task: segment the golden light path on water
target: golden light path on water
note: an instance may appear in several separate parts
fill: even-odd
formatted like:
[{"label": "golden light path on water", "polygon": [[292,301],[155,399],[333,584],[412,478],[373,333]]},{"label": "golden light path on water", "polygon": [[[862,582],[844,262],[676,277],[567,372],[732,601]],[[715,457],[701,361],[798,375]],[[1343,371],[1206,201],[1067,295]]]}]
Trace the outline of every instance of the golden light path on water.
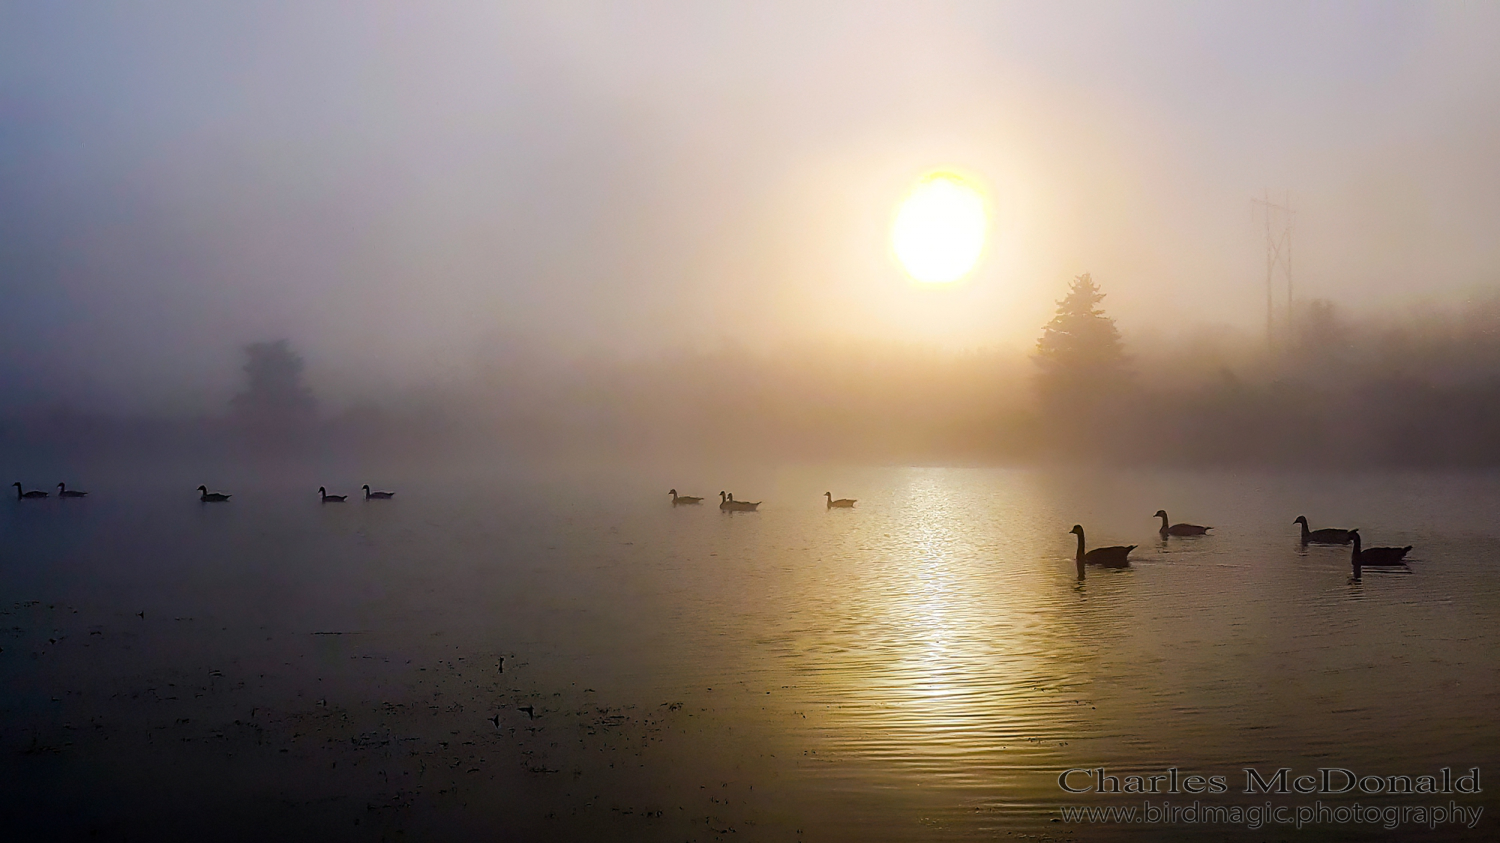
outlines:
[{"label": "golden light path on water", "polygon": [[[833,596],[846,618],[833,634],[861,645],[836,648],[810,668],[834,703],[821,736],[829,751],[848,753],[904,777],[915,776],[950,787],[994,787],[1016,776],[1015,759],[1049,740],[1071,720],[1073,704],[1036,706],[1035,690],[1044,684],[1055,689],[1064,680],[1058,662],[1069,658],[1071,645],[1059,639],[1033,603],[1046,578],[994,568],[999,551],[987,538],[982,524],[989,520],[1014,524],[1014,506],[980,512],[940,474],[912,473],[891,520],[893,531],[851,548],[846,559],[862,569],[861,575],[841,578],[848,590]],[[1038,542],[1037,556],[1047,555]]]},{"label": "golden light path on water", "polygon": [[[1055,831],[1061,770],[1100,767],[1121,774],[1335,765],[1390,775],[1485,763],[1474,748],[1495,745],[1500,590],[1487,562],[1500,555],[1500,477],[1407,476],[1383,485],[1358,477],[832,466],[673,470],[672,486],[702,493],[726,486],[766,501],[756,514],[672,506],[641,470],[512,476],[478,466],[393,479],[401,494],[387,506],[306,506],[305,488],[231,477],[235,506],[181,505],[187,476],[101,478],[87,507],[0,508],[12,555],[0,574],[11,595],[0,667],[0,702],[11,722],[6,756],[29,771],[8,798],[62,808],[50,777],[128,769],[130,782],[164,782],[177,797],[156,807],[175,823],[212,822],[244,792],[273,794],[273,827],[354,827],[435,839],[502,827],[536,839],[701,839],[704,828],[742,839],[981,839]],[[1416,545],[1411,569],[1348,582],[1346,548],[1299,548],[1290,519],[1304,512],[1319,523],[1361,523],[1388,543]],[[1071,524],[1086,524],[1090,545],[1138,543],[1131,569],[1075,577]],[[1211,538],[1158,541],[1150,513],[1164,506],[1177,518],[1214,524]],[[97,815],[139,817],[155,807],[102,793]],[[1259,832],[1212,827],[1201,839],[1261,839]],[[854,510],[824,509],[823,491],[860,498]]]},{"label": "golden light path on water", "polygon": [[[1415,610],[1401,593],[1421,582],[1388,577],[1380,598],[1401,607],[1357,639],[1364,592],[1346,584],[1346,550],[1296,551],[1284,512],[1307,501],[1260,499],[1253,483],[1172,492],[1171,477],[1140,483],[1118,479],[985,470],[901,469],[885,474],[889,485],[852,512],[779,513],[777,530],[798,533],[756,553],[769,562],[807,542],[814,551],[784,570],[789,580],[765,595],[765,606],[743,619],[769,662],[750,656],[740,665],[743,681],[790,688],[784,705],[807,716],[766,726],[816,747],[799,770],[813,788],[857,797],[879,794],[894,812],[918,817],[923,826],[987,834],[1030,822],[1042,827],[1066,796],[1055,783],[1066,768],[1105,766],[1118,773],[1158,774],[1171,767],[1237,776],[1246,764],[1309,766],[1399,757],[1407,767],[1431,766],[1462,743],[1445,734],[1442,716],[1419,714],[1420,681],[1395,690],[1344,677],[1351,661],[1400,675],[1409,658],[1437,643],[1411,637],[1423,621],[1447,612],[1440,604]],[[1215,540],[1157,540],[1146,506],[1136,513],[1118,500],[1185,500],[1221,516]],[[1090,524],[1092,544],[1139,543],[1130,571],[1098,571],[1077,583],[1067,527],[1076,520]],[[868,839],[902,837],[873,819],[860,832]],[[773,491],[778,499],[804,494],[791,478]],[[1410,654],[1397,663],[1379,650],[1397,644]],[[743,536],[743,519],[730,517],[722,526]],[[1410,730],[1392,738],[1395,722]]]}]

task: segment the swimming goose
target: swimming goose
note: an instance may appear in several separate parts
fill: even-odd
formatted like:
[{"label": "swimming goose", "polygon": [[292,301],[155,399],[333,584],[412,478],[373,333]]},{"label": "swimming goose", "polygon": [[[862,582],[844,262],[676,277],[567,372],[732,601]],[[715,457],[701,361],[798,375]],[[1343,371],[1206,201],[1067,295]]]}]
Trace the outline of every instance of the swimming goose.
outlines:
[{"label": "swimming goose", "polygon": [[49,493],[41,490],[24,491],[20,482],[16,482],[12,484],[17,488],[18,500],[27,499],[37,499],[49,497]]},{"label": "swimming goose", "polygon": [[1413,546],[1397,547],[1374,547],[1362,550],[1358,529],[1348,531],[1353,541],[1352,559],[1353,578],[1357,580],[1361,578],[1361,567],[1382,567],[1405,566],[1404,558]]},{"label": "swimming goose", "polygon": [[225,502],[229,500],[232,495],[217,493],[210,493],[205,486],[201,485],[197,488],[200,492],[200,502]]},{"label": "swimming goose", "polygon": [[1074,525],[1070,532],[1078,536],[1076,560],[1078,564],[1081,577],[1084,563],[1114,568],[1123,568],[1129,566],[1128,554],[1138,546],[1114,546],[1097,548],[1085,552],[1085,533],[1081,525]]},{"label": "swimming goose", "polygon": [[668,493],[672,495],[672,503],[675,505],[683,505],[700,504],[703,498],[694,496],[678,495],[677,490],[671,489]]},{"label": "swimming goose", "polygon": [[395,493],[386,491],[376,491],[372,492],[369,485],[363,485],[364,496],[366,500],[375,499],[392,499]]},{"label": "swimming goose", "polygon": [[735,501],[732,494],[720,491],[721,499],[720,509],[724,511],[755,511],[761,502],[755,502]]},{"label": "swimming goose", "polygon": [[344,495],[329,495],[324,487],[320,486],[319,491],[321,498],[321,502],[325,503],[330,502],[345,502],[348,496]]},{"label": "swimming goose", "polygon": [[1162,523],[1159,533],[1164,536],[1199,536],[1204,535],[1213,528],[1183,523],[1170,525],[1167,513],[1163,510],[1159,510],[1152,516],[1162,518]]},{"label": "swimming goose", "polygon": [[87,491],[66,490],[65,483],[61,482],[58,485],[59,493],[59,497],[64,498],[82,498],[88,495]]},{"label": "swimming goose", "polygon": [[831,492],[825,492],[825,497],[827,500],[826,508],[853,508],[857,499],[832,499]]},{"label": "swimming goose", "polygon": [[1301,525],[1301,543],[1305,545],[1310,543],[1333,544],[1348,544],[1352,540],[1351,531],[1337,528],[1327,528],[1314,531],[1309,530],[1307,519],[1299,515],[1293,523]]}]

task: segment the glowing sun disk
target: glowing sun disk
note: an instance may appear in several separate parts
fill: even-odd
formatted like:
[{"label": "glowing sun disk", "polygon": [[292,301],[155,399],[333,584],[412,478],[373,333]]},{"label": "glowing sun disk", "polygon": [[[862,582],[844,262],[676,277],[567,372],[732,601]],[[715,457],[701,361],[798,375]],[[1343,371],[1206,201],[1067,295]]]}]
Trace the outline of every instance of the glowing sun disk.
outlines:
[{"label": "glowing sun disk", "polygon": [[965,180],[956,174],[943,172],[928,175],[922,179],[903,203],[896,216],[891,233],[894,251],[906,271],[916,280],[929,283],[943,283],[955,281],[973,269],[984,247],[988,218],[984,200],[980,193]]}]

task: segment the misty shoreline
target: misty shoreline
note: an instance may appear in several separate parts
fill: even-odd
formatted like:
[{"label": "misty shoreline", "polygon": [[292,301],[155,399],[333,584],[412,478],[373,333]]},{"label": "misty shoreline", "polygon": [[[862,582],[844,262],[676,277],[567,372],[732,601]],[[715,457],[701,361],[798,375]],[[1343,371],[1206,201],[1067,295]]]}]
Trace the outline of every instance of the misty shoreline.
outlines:
[{"label": "misty shoreline", "polygon": [[[871,430],[857,443],[792,434],[781,440],[768,435],[716,449],[709,443],[674,443],[641,428],[600,431],[543,426],[498,436],[477,427],[428,420],[372,426],[350,426],[334,420],[274,438],[248,432],[226,419],[138,419],[73,415],[0,422],[0,458],[18,474],[40,473],[45,481],[63,465],[71,476],[94,469],[124,469],[140,465],[232,465],[289,466],[354,460],[389,465],[428,463],[462,465],[474,460],[541,468],[551,465],[718,464],[762,463],[1053,469],[1135,469],[1292,472],[1489,471],[1500,469],[1500,454],[1491,437],[1445,438],[1441,430],[1400,428],[1396,440],[1350,437],[1332,451],[1274,438],[1283,428],[1272,428],[1270,435],[1240,441],[1233,449],[1218,444],[1245,432],[1237,426],[1196,432],[1196,447],[1157,450],[1119,434],[1076,451],[1048,440],[1044,418],[1017,415],[1007,418],[1006,435],[990,443],[909,443],[880,438]],[[1327,429],[1309,441],[1324,444],[1341,433]],[[1427,446],[1413,446],[1408,436],[1419,437]]]},{"label": "misty shoreline", "polygon": [[[852,464],[1077,465],[1243,468],[1489,468],[1500,466],[1500,297],[1487,297],[1445,314],[1350,318],[1329,302],[1314,300],[1298,311],[1296,334],[1273,346],[1231,333],[1135,344],[1115,334],[1114,362],[1075,354],[1062,374],[1038,367],[1039,357],[1001,350],[949,351],[890,343],[805,344],[765,354],[736,349],[625,360],[600,357],[568,361],[512,352],[426,389],[327,408],[304,378],[302,358],[285,342],[254,344],[245,351],[270,356],[245,365],[249,384],[222,413],[129,415],[79,408],[62,401],[0,413],[0,455],[9,463],[127,459],[190,460],[365,458],[423,459],[482,454],[519,462],[663,460],[840,462]],[[1113,322],[1097,309],[1085,318],[1113,333]]]}]

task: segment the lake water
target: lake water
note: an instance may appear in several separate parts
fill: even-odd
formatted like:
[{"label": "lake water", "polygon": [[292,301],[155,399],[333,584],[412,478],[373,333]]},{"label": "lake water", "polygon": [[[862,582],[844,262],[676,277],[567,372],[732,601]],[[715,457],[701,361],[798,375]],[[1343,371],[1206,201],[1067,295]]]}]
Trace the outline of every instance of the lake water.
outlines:
[{"label": "lake water", "polygon": [[[1195,797],[1213,805],[1312,805],[1320,796],[1244,794],[1244,769],[1343,767],[1364,775],[1500,774],[1500,578],[1500,477],[1488,475],[1098,472],[947,468],[743,467],[718,471],[521,472],[477,465],[454,471],[362,477],[341,469],[273,481],[246,469],[208,478],[166,470],[146,479],[100,478],[86,500],[7,501],[0,505],[0,823],[25,839],[465,839],[814,840],[1164,839],[1493,839],[1498,778],[1479,795],[1324,795],[1325,804],[1483,806],[1479,826],[1406,827],[1392,835],[1373,825],[1088,825],[1059,822],[1059,805],[1191,804],[1195,796],[1067,794],[1057,784],[1064,769],[1105,767],[1109,775],[1222,775],[1231,792]],[[1408,568],[1351,579],[1348,548],[1300,548],[1292,519],[1302,513],[1317,526],[1360,527],[1368,545],[1414,545]],[[1075,575],[1073,523],[1095,544],[1138,544],[1131,569]],[[1159,541],[1151,513],[1164,506],[1175,520],[1214,525],[1210,537]],[[758,513],[720,513],[718,489],[765,501]],[[200,505],[192,488],[207,481],[235,494],[228,505]],[[358,501],[358,485],[378,480],[399,493],[389,502]],[[667,487],[707,497],[702,507],[671,507]],[[855,510],[824,510],[823,491],[860,499]],[[348,504],[318,504],[317,485],[352,493]]]}]

